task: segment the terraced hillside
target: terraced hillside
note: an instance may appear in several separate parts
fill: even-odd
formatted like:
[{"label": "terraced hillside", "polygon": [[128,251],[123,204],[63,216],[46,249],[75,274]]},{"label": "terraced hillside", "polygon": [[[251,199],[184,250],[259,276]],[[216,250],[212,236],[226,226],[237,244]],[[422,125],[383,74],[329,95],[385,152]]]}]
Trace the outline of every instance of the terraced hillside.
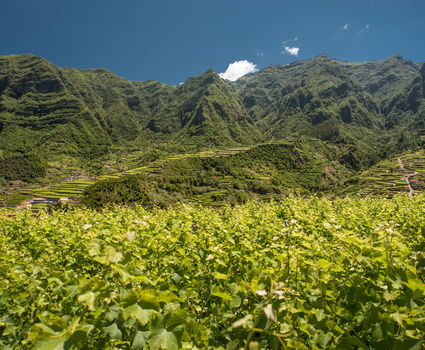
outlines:
[{"label": "terraced hillside", "polygon": [[355,172],[344,161],[344,153],[336,147],[332,147],[319,140],[304,137],[296,140],[260,145],[225,156],[201,157],[188,157],[163,163],[150,174],[141,173],[115,180],[101,181],[86,190],[84,194],[83,203],[91,207],[98,207],[112,203],[119,204],[139,202],[146,206],[157,205],[161,206],[181,202],[206,205],[221,206],[227,203],[242,203],[250,199],[271,200],[280,200],[289,193],[307,194],[325,191],[341,184]]},{"label": "terraced hillside", "polygon": [[389,197],[395,194],[404,193],[407,195],[413,195],[417,192],[423,192],[425,189],[425,151],[421,150],[413,153],[409,153],[380,162],[369,169],[361,173],[356,177],[350,180],[340,189],[340,193],[345,194],[372,195],[381,195]]},{"label": "terraced hillside", "polygon": [[[29,206],[33,209],[41,209],[46,207],[61,200],[75,204],[82,198],[85,189],[99,181],[112,180],[117,179],[129,175],[142,174],[150,177],[154,177],[161,174],[164,167],[171,162],[178,162],[187,159],[195,159],[217,157],[226,157],[250,149],[250,147],[235,147],[218,150],[193,153],[181,154],[166,156],[139,167],[135,166],[128,170],[119,171],[116,169],[112,169],[106,174],[91,177],[85,176],[80,176],[67,178],[64,182],[45,186],[19,190],[12,193],[11,196],[4,195],[0,200],[5,207],[22,209]],[[138,156],[134,153],[130,154],[123,161],[134,165],[141,156]],[[34,204],[34,198],[36,203]]]},{"label": "terraced hillside", "polygon": [[[364,172],[357,172],[344,163],[344,154],[337,148],[328,146],[320,140],[305,138],[300,141],[291,141],[246,147],[235,147],[220,150],[165,156],[141,166],[135,166],[125,170],[118,170],[120,163],[111,164],[103,175],[90,177],[82,176],[68,179],[61,183],[17,191],[13,196],[0,198],[4,207],[23,209],[30,206],[33,210],[46,208],[60,201],[76,205],[86,196],[97,196],[96,202],[84,201],[91,206],[106,205],[108,200],[112,203],[130,203],[142,200],[111,196],[111,192],[122,191],[128,194],[136,190],[147,193],[151,205],[166,205],[178,202],[184,202],[196,205],[221,206],[227,203],[242,203],[249,199],[280,200],[288,193],[306,194],[314,192],[330,195],[377,195],[389,197],[398,194],[414,195],[425,190],[425,150],[409,153],[380,162]],[[137,163],[137,156],[132,154],[132,164]],[[110,186],[107,191],[104,186]]]},{"label": "terraced hillside", "polygon": [[[43,208],[57,201],[77,202],[83,197],[102,196],[95,201],[106,205],[108,200],[117,203],[130,203],[138,200],[126,198],[122,195],[110,197],[112,192],[126,193],[147,192],[152,204],[166,205],[178,202],[207,205],[221,206],[227,203],[240,203],[252,198],[280,200],[283,195],[290,193],[307,193],[328,190],[342,183],[354,174],[354,170],[347,165],[343,151],[335,146],[330,146],[320,140],[303,137],[285,142],[264,144],[247,147],[235,147],[212,151],[172,155],[160,158],[142,166],[135,166],[122,171],[117,169],[121,163],[111,164],[103,175],[93,177],[81,176],[69,178],[62,183],[19,191],[16,197],[9,200],[6,204],[24,207],[30,204],[32,208]],[[98,206],[92,202],[85,201],[87,205]]]}]

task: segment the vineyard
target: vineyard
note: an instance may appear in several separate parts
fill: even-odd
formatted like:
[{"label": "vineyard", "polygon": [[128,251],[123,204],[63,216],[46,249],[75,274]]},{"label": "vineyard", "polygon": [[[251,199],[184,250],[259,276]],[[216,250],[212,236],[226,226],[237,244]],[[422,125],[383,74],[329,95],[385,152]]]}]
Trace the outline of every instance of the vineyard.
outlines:
[{"label": "vineyard", "polygon": [[391,199],[357,198],[324,199],[288,197],[277,203],[251,203],[214,209],[185,206],[175,209],[152,209],[117,207],[97,211],[78,209],[35,216],[29,211],[22,211],[12,218],[0,217],[0,348],[7,349],[285,349],[424,349],[425,335],[425,195],[410,198],[397,196]]}]

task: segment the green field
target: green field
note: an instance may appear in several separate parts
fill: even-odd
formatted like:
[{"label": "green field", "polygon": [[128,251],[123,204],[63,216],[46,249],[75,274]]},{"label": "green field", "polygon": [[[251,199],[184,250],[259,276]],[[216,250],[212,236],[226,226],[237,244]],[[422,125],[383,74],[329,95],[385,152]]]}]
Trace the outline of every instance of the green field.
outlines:
[{"label": "green field", "polygon": [[288,197],[280,204],[252,202],[242,206],[224,207],[219,210],[187,206],[168,210],[119,207],[105,209],[101,212],[79,209],[35,217],[26,210],[12,218],[0,217],[0,348],[17,349],[275,349],[423,349],[425,338],[425,195],[412,198],[397,196],[391,199],[338,199],[334,201],[312,197],[302,198]]}]

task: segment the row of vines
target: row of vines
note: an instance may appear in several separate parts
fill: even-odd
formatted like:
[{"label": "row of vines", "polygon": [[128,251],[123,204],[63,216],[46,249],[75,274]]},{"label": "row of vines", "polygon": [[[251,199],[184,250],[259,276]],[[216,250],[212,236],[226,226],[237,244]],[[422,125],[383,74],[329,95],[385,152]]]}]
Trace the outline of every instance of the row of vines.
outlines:
[{"label": "row of vines", "polygon": [[423,349],[425,336],[425,195],[413,198],[373,199],[349,199],[288,198],[279,203],[253,203],[218,210],[203,208],[153,209],[114,207],[101,212],[79,209],[35,217],[28,211],[11,218],[0,216],[0,348],[9,349],[320,349]]}]

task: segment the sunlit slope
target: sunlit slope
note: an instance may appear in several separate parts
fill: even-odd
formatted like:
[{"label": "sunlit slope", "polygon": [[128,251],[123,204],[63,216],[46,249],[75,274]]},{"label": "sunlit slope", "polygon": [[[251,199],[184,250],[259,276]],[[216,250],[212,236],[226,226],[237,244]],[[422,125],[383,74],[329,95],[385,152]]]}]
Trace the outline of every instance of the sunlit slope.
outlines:
[{"label": "sunlit slope", "polygon": [[335,201],[313,198],[288,198],[279,204],[252,203],[220,210],[185,207],[175,210],[153,210],[120,208],[106,209],[101,212],[78,210],[34,217],[25,211],[10,220],[0,215],[0,346],[24,349],[122,349],[170,349],[189,348],[207,349],[239,348],[294,349],[325,348],[329,349],[378,348],[422,349],[425,336],[424,223],[425,197],[400,197],[392,199],[339,199]]},{"label": "sunlit slope", "polygon": [[404,154],[378,163],[367,170],[354,177],[348,181],[339,189],[335,192],[342,194],[375,195],[392,196],[398,194],[415,195],[425,190],[425,152],[422,150],[417,152]]}]

